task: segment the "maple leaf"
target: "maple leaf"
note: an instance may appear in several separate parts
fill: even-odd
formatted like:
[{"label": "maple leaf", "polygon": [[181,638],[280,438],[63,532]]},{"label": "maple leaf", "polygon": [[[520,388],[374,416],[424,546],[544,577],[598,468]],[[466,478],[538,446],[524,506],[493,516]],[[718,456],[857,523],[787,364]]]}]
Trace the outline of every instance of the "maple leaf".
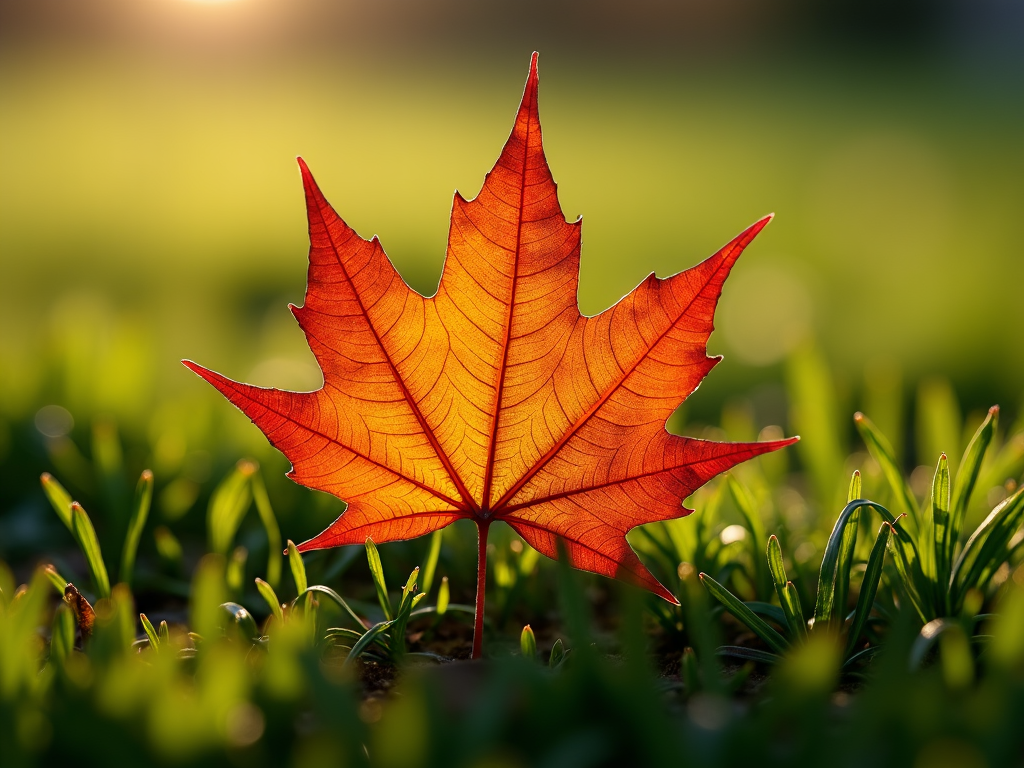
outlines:
[{"label": "maple leaf", "polygon": [[716,475],[751,457],[786,446],[796,439],[757,443],[722,443],[675,436],[666,431],[667,419],[721,358],[706,356],[706,346],[723,283],[743,249],[771,218],[760,219],[700,265],[662,280],[652,274],[611,309],[591,317],[580,314],[577,298],[581,223],[564,219],[543,150],[538,110],[537,54],[533,55],[523,98],[510,136],[475,200],[455,195],[444,270],[435,296],[423,297],[405,284],[376,239],[362,239],[333,211],[300,158],[311,242],[305,303],[291,308],[324,374],[321,390],[300,393],[240,384],[189,361],[182,361],[239,407],[292,463],[289,478],[347,501],[347,509],[327,530],[298,547],[302,551],[372,541],[379,543],[421,536],[468,517],[480,530],[475,656],[480,654],[487,527],[497,519],[505,522],[542,554],[558,558],[560,546],[572,566],[637,584],[670,601],[679,602],[644,566],[624,538],[634,526],[688,515],[681,502]]}]

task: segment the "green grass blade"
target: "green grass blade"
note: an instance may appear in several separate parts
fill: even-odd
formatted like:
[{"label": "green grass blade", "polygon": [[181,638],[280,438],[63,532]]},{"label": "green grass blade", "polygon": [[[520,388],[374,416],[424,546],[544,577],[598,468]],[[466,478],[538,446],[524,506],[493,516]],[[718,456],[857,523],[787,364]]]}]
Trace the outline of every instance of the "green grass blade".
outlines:
[{"label": "green grass blade", "polygon": [[998,422],[999,406],[992,406],[983,422],[973,436],[963,456],[953,485],[950,506],[950,520],[944,543],[947,562],[952,563],[956,547],[962,533],[964,521],[973,491],[977,482],[985,455],[994,435]]},{"label": "green grass blade", "polygon": [[61,603],[54,612],[52,625],[50,647],[50,657],[52,661],[62,666],[74,650],[76,623],[74,613],[68,605]]},{"label": "green grass blade", "polygon": [[739,646],[721,646],[716,649],[716,655],[720,656],[736,658],[770,664],[776,664],[782,661],[783,656],[761,650]]},{"label": "green grass blade", "polygon": [[699,577],[701,582],[712,596],[716,598],[725,608],[729,612],[756,634],[774,651],[778,653],[784,653],[788,647],[786,639],[752,611],[747,606],[724,587],[705,573],[700,573]]},{"label": "green grass blade", "polygon": [[787,622],[783,609],[772,604],[760,601],[744,601],[744,604],[756,615],[775,623],[781,627],[787,627]]},{"label": "green grass blade", "polygon": [[558,637],[553,644],[549,657],[548,666],[553,669],[559,666],[564,661],[566,654],[562,640]]},{"label": "green grass blade", "polygon": [[841,667],[846,670],[851,668],[862,662],[871,661],[882,649],[877,646],[871,646],[856,653],[848,657]]},{"label": "green grass blade", "polygon": [[[879,464],[892,490],[898,515],[907,514],[909,526],[917,535],[909,538],[900,538],[899,547],[902,552],[908,577],[907,592],[919,614],[926,620],[934,614],[932,600],[924,601],[935,594],[936,572],[931,517],[920,518],[913,492],[904,478],[888,441],[866,416],[858,412],[854,418],[856,426],[871,454]],[[920,542],[920,549],[915,545],[915,541]]]},{"label": "green grass blade", "polygon": [[284,617],[280,602],[275,591],[270,583],[259,578],[255,578],[255,582],[257,589],[268,605],[277,621],[283,623]]},{"label": "green grass blade", "polygon": [[95,530],[88,515],[82,506],[76,502],[72,502],[72,530],[86,559],[88,567],[99,597],[104,598],[110,597],[111,592],[108,574]]},{"label": "green grass blade", "polygon": [[379,623],[368,629],[352,647],[350,652],[343,663],[343,667],[348,666],[354,659],[358,658],[371,643],[383,632],[392,626],[393,621],[386,621]]},{"label": "green grass blade", "polygon": [[227,562],[225,577],[226,584],[231,594],[236,596],[241,594],[244,586],[245,572],[248,556],[248,550],[243,546],[236,546],[233,551]]},{"label": "green grass blade", "polygon": [[247,609],[235,602],[228,602],[220,605],[220,617],[222,621],[228,621],[227,626],[221,625],[226,630],[233,628],[237,630],[245,640],[252,642],[258,640],[260,634],[254,619]]},{"label": "green grass blade", "polygon": [[799,603],[795,588],[787,578],[780,544],[776,536],[772,535],[769,539],[767,551],[767,561],[772,578],[782,609],[785,619],[785,623],[789,628],[794,638],[806,638],[806,626]]},{"label": "green grass blade", "polygon": [[789,625],[794,636],[802,640],[807,638],[807,628],[798,591],[792,581],[788,581],[784,590],[784,595],[781,599],[783,603],[783,608]]},{"label": "green grass blade", "polygon": [[967,591],[972,588],[983,589],[1000,565],[1008,559],[1010,552],[1009,543],[1024,520],[1024,485],[1015,494],[997,505],[969,539],[953,570],[952,604],[954,611],[958,610]]},{"label": "green grass blade", "polygon": [[68,529],[73,533],[71,508],[72,502],[71,496],[55,478],[45,471],[40,477],[41,484],[45,494],[55,512]]},{"label": "green grass blade", "polygon": [[161,648],[161,640],[156,629],[148,618],[144,613],[139,613],[140,620],[144,630],[149,640],[150,645],[155,652]]},{"label": "green grass blade", "polygon": [[767,572],[761,555],[767,543],[764,527],[760,515],[755,507],[754,501],[747,489],[730,473],[726,480],[731,495],[737,507],[743,516],[751,535],[751,560],[755,568],[754,576],[756,583],[757,594],[766,596],[771,584],[771,577]]},{"label": "green grass blade", "polygon": [[853,515],[858,512],[860,505],[855,501],[848,502],[837,519],[827,543],[819,573],[814,614],[815,626],[831,621],[836,592],[835,587],[839,560],[847,528]]},{"label": "green grass blade", "polygon": [[904,478],[889,441],[865,415],[859,412],[854,415],[855,424],[869,452],[879,465],[894,495],[895,505],[898,514],[905,514],[913,520],[917,522],[917,505],[913,492]]},{"label": "green grass blade", "polygon": [[378,599],[383,611],[386,620],[391,620],[393,617],[391,604],[389,599],[381,561],[378,551],[371,538],[367,538],[365,544],[368,563]]},{"label": "green grass blade", "polygon": [[931,502],[933,526],[933,547],[936,564],[936,578],[933,586],[935,603],[943,612],[947,611],[949,578],[951,567],[947,543],[949,537],[950,509],[950,475],[947,457],[944,453],[940,456],[932,481]]},{"label": "green grass blade", "polygon": [[391,634],[392,640],[391,646],[392,656],[396,658],[403,656],[405,652],[405,630],[413,607],[419,601],[415,598],[422,599],[423,595],[415,595],[416,585],[420,569],[416,566],[410,575],[403,589],[402,594]]},{"label": "green grass blade", "polygon": [[537,649],[536,637],[530,625],[528,624],[523,627],[520,639],[520,646],[521,654],[524,658],[533,659],[536,657]]},{"label": "green grass blade", "polygon": [[443,577],[441,583],[436,604],[436,612],[439,617],[444,615],[448,609],[450,604],[450,590],[447,577]]},{"label": "green grass blade", "polygon": [[439,558],[443,537],[443,529],[434,532],[431,536],[427,557],[422,571],[421,590],[422,594],[428,594],[432,587],[437,565]]},{"label": "green grass blade", "polygon": [[399,609],[399,613],[405,610],[407,605],[411,602],[413,594],[415,590],[420,571],[420,567],[415,567],[408,578],[406,583],[403,588]]},{"label": "green grass blade", "polygon": [[909,659],[910,670],[916,670],[920,669],[929,652],[938,641],[942,634],[958,624],[954,619],[940,618],[928,622],[920,631],[911,648]]},{"label": "green grass blade", "polygon": [[139,544],[150,510],[153,492],[154,478],[151,470],[147,469],[142,472],[136,488],[129,524],[123,548],[120,573],[120,581],[130,586],[132,581],[136,557]]},{"label": "green grass blade", "polygon": [[307,577],[302,557],[293,541],[289,539],[287,542],[287,550],[290,568],[296,588],[298,594],[304,594],[307,590],[308,584]]},{"label": "green grass blade", "polygon": [[785,585],[788,580],[784,566],[783,554],[777,538],[774,534],[769,537],[767,549],[767,560],[776,591],[780,592],[785,589]]},{"label": "green grass blade", "polygon": [[892,531],[889,523],[884,522],[880,527],[868,559],[853,619],[848,636],[845,656],[849,656],[853,651],[871,612],[881,575],[887,543]]},{"label": "green grass blade", "polygon": [[226,557],[231,548],[235,535],[252,500],[252,496],[250,479],[257,469],[253,462],[242,460],[236,466],[218,485],[211,496],[208,509],[208,531],[211,550]]},{"label": "green grass blade", "polygon": [[862,507],[870,507],[876,510],[884,520],[894,526],[897,542],[894,546],[895,562],[908,597],[923,621],[928,621],[924,616],[924,607],[917,592],[916,581],[917,573],[914,568],[917,557],[916,548],[906,531],[902,530],[897,519],[882,505],[866,500],[855,500],[848,503],[838,517],[825,549],[820,570],[815,609],[815,623],[828,622],[833,615],[836,576],[838,571],[838,562],[844,532],[855,512]]},{"label": "green grass blade", "polygon": [[276,587],[279,583],[281,575],[281,552],[282,548],[280,528],[268,495],[265,484],[260,473],[256,471],[252,475],[250,484],[253,500],[267,536],[268,542],[267,582]]},{"label": "green grass blade", "polygon": [[[338,628],[336,627],[327,629],[324,634],[324,639],[333,640],[348,641],[350,650],[352,646],[362,638],[366,631],[365,628],[361,631],[345,628]],[[373,644],[377,645],[384,653],[388,653],[388,644],[386,635],[379,633],[373,637]]]},{"label": "green grass blade", "polygon": [[[835,582],[835,590],[834,603],[840,615],[845,612],[848,599],[850,579],[859,527],[860,509],[858,508],[851,516],[848,524],[844,532],[839,558],[838,572]],[[848,491],[847,503],[862,498],[862,481],[860,472],[855,470],[852,476]]]},{"label": "green grass blade", "polygon": [[49,580],[57,591],[59,595],[63,597],[68,582],[66,578],[60,574],[52,564],[48,564],[43,570]]},{"label": "green grass blade", "polygon": [[822,504],[833,504],[835,493],[835,483],[846,455],[845,431],[839,428],[839,410],[834,383],[827,364],[818,351],[811,346],[805,345],[789,356],[786,369],[787,390],[792,409],[791,416],[795,432],[804,438],[796,447],[814,483],[818,499]]},{"label": "green grass blade", "polygon": [[324,594],[338,604],[354,621],[361,628],[365,628],[364,621],[338,593],[332,589],[323,585],[313,585],[300,592],[292,605],[294,605],[305,595],[313,593],[317,593]]}]

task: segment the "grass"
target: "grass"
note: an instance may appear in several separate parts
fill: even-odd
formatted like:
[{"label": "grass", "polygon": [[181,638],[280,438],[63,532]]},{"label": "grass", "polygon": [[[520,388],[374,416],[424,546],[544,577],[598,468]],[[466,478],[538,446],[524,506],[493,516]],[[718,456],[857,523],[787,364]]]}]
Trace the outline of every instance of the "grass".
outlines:
[{"label": "grass", "polygon": [[[142,470],[133,492],[126,464],[140,451],[105,422],[87,457],[73,442],[49,446],[54,471],[75,481],[44,474],[38,498],[49,502],[55,527],[35,560],[16,564],[26,584],[0,565],[0,721],[7,765],[144,760],[155,765],[310,765],[343,759],[347,765],[656,765],[817,764],[824,752],[837,765],[908,765],[953,753],[967,765],[1012,765],[1024,743],[1014,725],[1024,711],[1024,429],[1002,430],[994,408],[975,427],[954,473],[944,455],[925,484],[920,467],[908,478],[888,438],[863,415],[855,419],[866,446],[838,463],[857,467],[838,502],[829,486],[770,456],[703,487],[689,502],[697,515],[634,531],[633,544],[681,600],[678,607],[540,558],[508,529],[497,525],[489,542],[488,660],[481,664],[452,664],[470,651],[475,541],[458,526],[417,542],[299,554],[290,539],[283,558],[278,514],[290,505],[253,459],[229,464],[207,481],[206,508],[179,515],[159,500],[187,477]],[[722,419],[739,439],[758,429],[734,407]],[[834,522],[813,510],[842,508]],[[106,513],[121,498],[121,517]],[[85,493],[91,513],[73,497]]]}]

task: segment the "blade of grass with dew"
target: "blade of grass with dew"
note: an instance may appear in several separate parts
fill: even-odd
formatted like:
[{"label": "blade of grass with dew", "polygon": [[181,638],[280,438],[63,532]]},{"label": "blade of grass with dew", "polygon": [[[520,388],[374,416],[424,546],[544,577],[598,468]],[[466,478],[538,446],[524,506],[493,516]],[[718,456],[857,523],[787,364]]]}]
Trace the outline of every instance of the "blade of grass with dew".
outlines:
[{"label": "blade of grass with dew", "polygon": [[1024,523],[1024,485],[1015,494],[997,505],[969,539],[954,567],[952,575],[953,589],[953,610],[958,610],[967,591],[972,588],[983,589],[1000,565],[1008,559],[1010,552],[1008,545],[1019,527]]},{"label": "blade of grass with dew", "polygon": [[948,586],[952,563],[948,558],[946,543],[949,537],[950,509],[950,475],[947,457],[944,452],[940,457],[933,478],[931,490],[931,501],[933,528],[933,546],[936,575],[933,586],[933,600],[938,611],[944,612],[948,610],[949,591]]},{"label": "blade of grass with dew", "polygon": [[281,575],[281,537],[280,528],[261,474],[258,469],[252,474],[250,483],[253,500],[267,536],[268,543],[267,582],[271,585],[276,587],[279,583]]},{"label": "blade of grass with dew", "polygon": [[793,583],[788,581],[784,565],[783,554],[777,538],[774,534],[769,538],[767,550],[767,561],[772,578],[785,618],[786,624],[795,638],[802,639],[806,637],[806,625],[798,604],[793,599],[795,587],[791,594],[786,585]]},{"label": "blade of grass with dew", "polygon": [[69,530],[73,533],[71,507],[73,501],[70,495],[54,477],[45,471],[40,477],[41,484],[45,494],[56,514]]},{"label": "blade of grass with dew", "polygon": [[258,591],[267,603],[270,608],[275,619],[279,622],[284,622],[284,616],[279,599],[271,584],[259,578],[255,578],[255,584]]},{"label": "blade of grass with dew", "polygon": [[[859,528],[860,514],[860,508],[851,515],[843,536],[842,545],[840,550],[838,571],[835,584],[835,594],[834,601],[840,614],[845,613],[848,599],[850,579]],[[851,478],[847,496],[847,503],[862,498],[862,479],[859,471],[855,470]]]},{"label": "blade of grass with dew", "polygon": [[720,584],[705,573],[700,573],[699,577],[701,582],[712,596],[716,598],[732,615],[744,624],[774,650],[778,653],[784,653],[789,645],[785,638],[749,609],[746,605]]},{"label": "blade of grass with dew", "polygon": [[366,538],[365,545],[368,563],[378,599],[386,620],[393,619],[392,608],[388,594],[381,561],[378,551],[371,538]]},{"label": "blade of grass with dew", "polygon": [[964,522],[972,494],[980,474],[984,458],[994,436],[998,424],[999,406],[991,406],[983,422],[976,431],[964,453],[952,489],[950,505],[950,521],[946,533],[944,543],[945,556],[949,564],[954,562],[955,550],[963,531]]},{"label": "blade of grass with dew", "polygon": [[848,635],[845,656],[849,656],[854,651],[857,642],[871,612],[881,575],[888,538],[892,533],[892,529],[886,521],[880,527],[867,562],[853,619]]},{"label": "blade of grass with dew", "polygon": [[111,592],[109,579],[107,570],[103,560],[99,542],[90,518],[82,506],[77,502],[72,502],[72,530],[86,559],[89,570],[98,595],[103,598],[110,597]]},{"label": "blade of grass with dew", "polygon": [[120,576],[121,581],[131,586],[138,547],[147,520],[151,505],[154,482],[154,477],[151,470],[147,469],[142,472],[136,488],[127,532],[122,553]]},{"label": "blade of grass with dew", "polygon": [[218,484],[210,498],[207,521],[210,547],[213,552],[227,556],[242,520],[251,503],[252,495],[250,479],[256,470],[256,464],[247,460],[240,460],[229,474]]}]

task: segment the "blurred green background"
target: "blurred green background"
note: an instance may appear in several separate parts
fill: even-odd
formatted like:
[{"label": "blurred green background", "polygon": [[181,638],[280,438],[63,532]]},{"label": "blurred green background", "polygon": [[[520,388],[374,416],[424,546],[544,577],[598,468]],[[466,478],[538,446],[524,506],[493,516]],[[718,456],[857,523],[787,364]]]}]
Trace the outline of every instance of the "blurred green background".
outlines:
[{"label": "blurred green background", "polygon": [[[722,407],[741,395],[753,410],[755,425],[798,430],[783,380],[803,360],[828,370],[827,406],[849,438],[851,412],[866,405],[891,435],[911,434],[918,392],[958,393],[951,407],[975,426],[988,404],[1000,403],[1010,424],[1024,399],[1022,252],[1016,233],[1024,205],[1024,51],[1020,5],[1006,2],[839,2],[824,10],[807,2],[635,3],[328,2],[324,0],[11,0],[0,11],[0,459],[5,480],[50,468],[64,434],[89,443],[88,425],[107,416],[141,446],[136,463],[203,481],[244,453],[279,464],[254,428],[177,362],[186,356],[246,382],[302,389],[319,386],[319,371],[285,305],[303,299],[307,240],[295,155],[305,157],[334,207],[365,237],[376,233],[410,285],[431,294],[440,275],[453,189],[474,196],[507,135],[533,50],[540,50],[545,145],[567,217],[585,216],[580,305],[589,314],[607,308],[651,271],[667,276],[701,260],[757,217],[774,210],[778,217],[743,258],[725,290],[709,352],[727,356],[685,408],[688,423],[718,423]],[[20,480],[0,490],[7,509],[39,491]]]}]

